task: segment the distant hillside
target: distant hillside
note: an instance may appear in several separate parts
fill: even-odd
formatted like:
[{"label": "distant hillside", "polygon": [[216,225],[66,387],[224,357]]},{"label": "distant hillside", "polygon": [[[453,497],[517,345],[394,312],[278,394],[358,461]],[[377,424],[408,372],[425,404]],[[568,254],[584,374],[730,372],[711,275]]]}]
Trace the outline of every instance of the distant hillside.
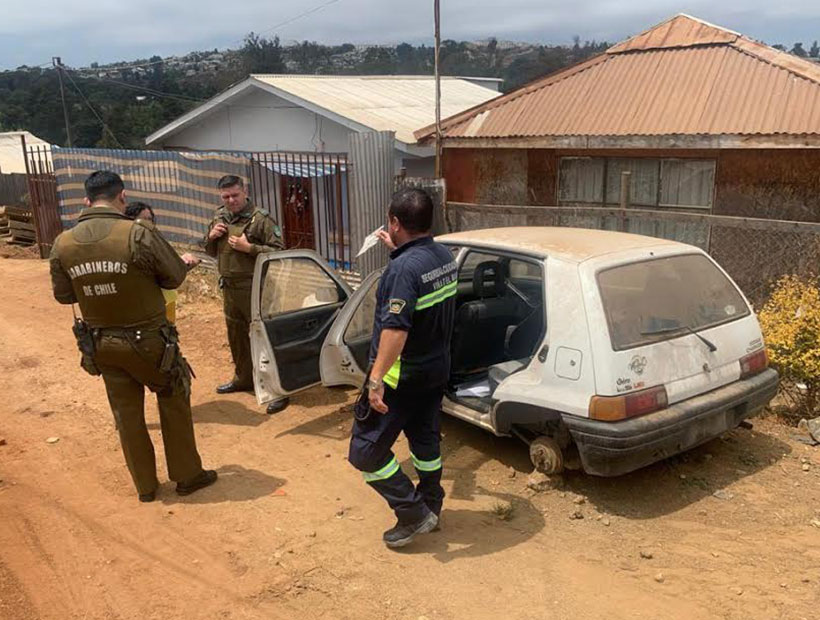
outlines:
[{"label": "distant hillside", "polygon": [[[240,49],[193,52],[184,56],[163,59],[158,56],[134,61],[67,69],[65,84],[74,146],[142,148],[147,135],[251,73],[334,74],[433,74],[433,52],[432,47],[401,44],[396,46],[346,45],[331,46],[310,42],[281,46],[278,38],[268,39],[250,33]],[[608,47],[608,43],[582,42],[576,37],[572,47],[500,41],[493,38],[476,42],[446,40],[441,44],[442,75],[497,77],[504,79],[503,90],[510,91],[532,80],[601,53]],[[64,145],[66,140],[57,71],[22,67],[12,71],[0,72],[0,131],[25,129],[53,143]],[[820,45],[815,41],[807,50],[798,42],[789,50],[793,55],[820,59]]]},{"label": "distant hillside", "polygon": [[[348,74],[433,74],[433,47],[402,44],[395,46],[346,45],[329,46],[311,42],[282,46],[277,39],[267,39],[250,33],[242,48],[234,50],[194,52],[181,57],[166,58],[154,57],[132,61],[78,68],[67,68],[65,86],[74,146],[142,148],[145,136],[251,73]],[[441,53],[442,75],[502,77],[505,91],[604,51],[609,44],[575,40],[574,46],[555,46],[489,40],[477,42],[443,41]],[[23,67],[0,73],[0,131],[25,129],[56,144],[66,145],[66,138],[56,70]]]}]

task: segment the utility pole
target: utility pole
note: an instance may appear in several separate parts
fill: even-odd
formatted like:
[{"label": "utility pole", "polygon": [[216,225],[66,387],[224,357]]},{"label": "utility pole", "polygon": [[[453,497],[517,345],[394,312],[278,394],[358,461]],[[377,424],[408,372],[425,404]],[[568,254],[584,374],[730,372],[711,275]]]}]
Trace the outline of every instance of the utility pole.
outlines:
[{"label": "utility pole", "polygon": [[435,123],[436,127],[435,132],[435,174],[436,178],[442,178],[442,146],[441,123],[441,86],[439,60],[440,50],[440,0],[434,0],[435,42],[434,61],[435,83]]},{"label": "utility pole", "polygon": [[61,57],[53,57],[52,59],[53,65],[57,71],[59,83],[66,133],[66,146],[70,148],[72,144],[68,111],[66,104],[63,80],[63,71],[64,69],[61,61]]}]

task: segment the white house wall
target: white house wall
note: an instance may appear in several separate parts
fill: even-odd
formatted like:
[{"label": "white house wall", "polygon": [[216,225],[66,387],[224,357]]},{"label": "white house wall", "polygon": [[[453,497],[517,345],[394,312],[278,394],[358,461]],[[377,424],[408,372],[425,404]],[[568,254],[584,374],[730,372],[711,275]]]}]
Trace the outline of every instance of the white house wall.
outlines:
[{"label": "white house wall", "polygon": [[[163,148],[201,150],[282,151],[348,153],[348,138],[353,130],[260,89],[254,89],[224,103],[211,112],[201,117],[197,123],[165,138],[162,142]],[[434,175],[433,147],[415,147],[428,157],[417,157],[396,149],[394,158],[396,174],[403,166],[409,176],[430,177]]]},{"label": "white house wall", "polygon": [[163,146],[199,150],[221,150],[337,152],[347,152],[349,129],[335,122],[286,101],[270,93],[255,88],[245,95],[225,103],[212,113],[205,116],[198,123],[164,139]]}]

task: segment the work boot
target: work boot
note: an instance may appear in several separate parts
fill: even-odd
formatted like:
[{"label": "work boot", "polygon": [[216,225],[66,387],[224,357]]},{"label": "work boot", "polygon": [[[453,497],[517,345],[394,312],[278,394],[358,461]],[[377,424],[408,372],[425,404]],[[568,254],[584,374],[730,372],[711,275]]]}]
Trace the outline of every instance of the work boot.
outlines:
[{"label": "work boot", "polygon": [[156,491],[151,491],[153,492],[143,494],[139,494],[139,501],[143,503],[147,503],[155,501],[156,496]]},{"label": "work boot", "polygon": [[186,496],[196,491],[211,485],[217,480],[218,476],[217,472],[213,470],[203,470],[200,474],[191,481],[187,483],[178,483],[176,487],[176,493],[181,496]]},{"label": "work boot", "polygon": [[411,542],[415,536],[431,532],[436,526],[438,522],[437,516],[433,512],[429,512],[426,516],[416,523],[403,525],[400,522],[395,526],[383,533],[383,540],[386,546],[390,548],[397,548],[405,546]]},{"label": "work boot", "polygon": [[277,413],[285,409],[289,404],[289,398],[282,398],[272,402],[267,405],[266,414],[271,415]]},{"label": "work boot", "polygon": [[217,394],[227,394],[231,393],[240,392],[251,391],[251,387],[246,387],[239,384],[234,381],[231,381],[225,384],[219,385],[216,389]]}]

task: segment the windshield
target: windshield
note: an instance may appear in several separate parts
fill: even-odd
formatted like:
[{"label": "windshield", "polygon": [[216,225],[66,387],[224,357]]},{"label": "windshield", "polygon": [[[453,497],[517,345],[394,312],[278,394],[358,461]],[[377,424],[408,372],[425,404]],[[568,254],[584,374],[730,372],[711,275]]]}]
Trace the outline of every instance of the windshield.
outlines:
[{"label": "windshield", "polygon": [[619,266],[602,271],[597,277],[614,351],[621,350],[678,337],[691,332],[701,330],[748,316],[750,311],[741,294],[713,262],[703,255],[693,254],[662,258]]}]

